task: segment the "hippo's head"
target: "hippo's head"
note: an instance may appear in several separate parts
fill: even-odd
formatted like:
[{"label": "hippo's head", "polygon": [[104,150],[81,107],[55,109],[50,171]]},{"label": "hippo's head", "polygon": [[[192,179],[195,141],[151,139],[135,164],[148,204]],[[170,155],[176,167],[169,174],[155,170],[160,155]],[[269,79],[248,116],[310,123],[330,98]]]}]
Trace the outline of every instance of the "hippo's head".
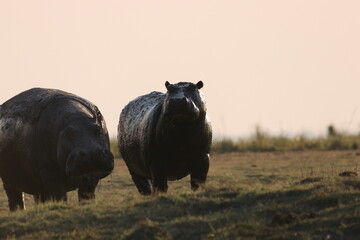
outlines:
[{"label": "hippo's head", "polygon": [[167,81],[165,84],[167,91],[164,101],[163,106],[163,112],[166,117],[170,119],[172,125],[178,127],[184,127],[191,126],[199,120],[204,120],[206,113],[206,108],[200,93],[199,90],[203,87],[203,83],[204,82],[200,81],[196,84],[191,83],[187,82],[182,82],[175,84],[171,84]]},{"label": "hippo's head", "polygon": [[59,137],[58,144],[58,159],[63,162],[67,179],[69,182],[80,181],[84,178],[98,180],[110,174],[114,167],[114,158],[110,150],[109,138],[105,123],[102,118],[99,120],[94,119],[94,117],[89,114],[83,114],[82,116],[70,122],[66,128],[62,130]]}]

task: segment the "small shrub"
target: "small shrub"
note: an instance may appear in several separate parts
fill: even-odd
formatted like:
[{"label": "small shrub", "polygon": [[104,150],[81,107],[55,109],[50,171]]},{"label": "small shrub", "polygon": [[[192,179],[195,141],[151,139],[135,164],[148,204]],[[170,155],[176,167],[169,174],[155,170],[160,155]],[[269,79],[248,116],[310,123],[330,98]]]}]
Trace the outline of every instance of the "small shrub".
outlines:
[{"label": "small shrub", "polygon": [[114,156],[116,158],[120,158],[121,156],[120,152],[119,151],[118,144],[116,139],[111,139],[110,142],[110,150]]},{"label": "small shrub", "polygon": [[333,125],[329,125],[328,128],[328,137],[334,137],[338,135],[337,131]]},{"label": "small shrub", "polygon": [[360,135],[354,135],[339,133],[333,126],[329,126],[327,137],[309,138],[303,135],[297,136],[292,138],[280,135],[281,136],[272,136],[264,131],[263,129],[256,125],[254,134],[249,139],[240,139],[237,141],[227,138],[221,139],[223,140],[214,141],[212,146],[213,152],[221,153],[234,152],[263,152],[286,151],[322,150],[355,150],[359,149],[360,143]]},{"label": "small shrub", "polygon": [[212,147],[212,151],[218,153],[224,153],[233,152],[237,152],[239,149],[237,145],[233,140],[226,138],[224,138],[224,139],[216,141],[213,142]]}]

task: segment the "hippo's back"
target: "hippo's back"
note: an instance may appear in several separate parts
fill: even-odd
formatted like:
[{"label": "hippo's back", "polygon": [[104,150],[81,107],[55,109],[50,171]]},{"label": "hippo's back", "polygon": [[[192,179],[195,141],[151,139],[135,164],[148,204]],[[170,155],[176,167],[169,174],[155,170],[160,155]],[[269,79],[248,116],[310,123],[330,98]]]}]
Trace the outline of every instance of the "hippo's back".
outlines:
[{"label": "hippo's back", "polygon": [[88,106],[89,103],[85,100],[73,94],[68,93],[60,90],[54,89],[36,88],[32,88],[17,95],[13,97],[7,101],[2,105],[2,110],[0,113],[0,119],[8,117],[15,119],[22,119],[29,123],[33,123],[37,120],[41,113],[44,108],[45,108],[53,101],[60,98],[71,98],[80,101]]},{"label": "hippo's back", "polygon": [[131,171],[135,171],[144,175],[148,174],[144,172],[146,168],[145,158],[146,150],[148,147],[151,136],[156,126],[158,116],[161,109],[163,99],[165,94],[158,92],[153,92],[139,97],[128,103],[121,112],[118,128],[118,142],[120,146],[120,151],[123,158]]},{"label": "hippo's back", "polygon": [[[102,120],[101,114],[95,105],[88,101],[82,98],[70,93],[55,89],[36,88],[32,88],[13,97],[1,105],[0,118],[0,155],[4,153],[5,146],[12,145],[17,145],[21,150],[21,146],[25,147],[28,149],[35,144],[34,135],[38,128],[38,122],[46,108],[51,108],[55,103],[62,105],[69,100],[78,102],[90,111],[98,120]],[[51,119],[56,118],[56,109],[54,109],[54,113],[46,119]]]},{"label": "hippo's back", "polygon": [[40,116],[42,109],[46,107],[47,103],[54,97],[54,92],[60,95],[60,91],[37,88],[34,88],[23,92],[9,99],[1,105],[0,118],[0,155],[5,154],[4,152],[7,146],[19,146],[20,150],[28,143],[32,143],[31,139],[27,139],[32,133],[37,120]]}]

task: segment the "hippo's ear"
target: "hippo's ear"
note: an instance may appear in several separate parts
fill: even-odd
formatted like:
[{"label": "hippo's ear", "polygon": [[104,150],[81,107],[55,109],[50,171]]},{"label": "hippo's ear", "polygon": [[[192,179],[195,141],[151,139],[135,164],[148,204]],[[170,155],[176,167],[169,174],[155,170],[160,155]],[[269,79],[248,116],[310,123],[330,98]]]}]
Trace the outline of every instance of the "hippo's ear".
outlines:
[{"label": "hippo's ear", "polygon": [[198,89],[201,89],[203,86],[204,85],[202,81],[199,81],[196,85]]},{"label": "hippo's ear", "polygon": [[171,84],[167,81],[165,83],[166,88],[169,90],[168,88]]}]

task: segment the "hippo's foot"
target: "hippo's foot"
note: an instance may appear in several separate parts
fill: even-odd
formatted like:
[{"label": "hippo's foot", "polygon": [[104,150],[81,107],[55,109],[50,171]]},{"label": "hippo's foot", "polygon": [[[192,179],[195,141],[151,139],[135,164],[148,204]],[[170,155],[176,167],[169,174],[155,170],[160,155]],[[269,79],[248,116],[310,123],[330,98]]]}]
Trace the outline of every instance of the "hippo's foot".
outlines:
[{"label": "hippo's foot", "polygon": [[154,192],[161,192],[166,193],[168,189],[167,180],[162,178],[157,178],[155,177],[153,181],[153,184]]},{"label": "hippo's foot", "polygon": [[10,211],[14,211],[18,209],[22,210],[25,209],[24,198],[23,193],[20,191],[8,185],[5,185],[4,183],[4,188],[8,197],[9,207]]},{"label": "hippo's foot", "polygon": [[191,188],[194,192],[195,191],[202,185],[204,185],[205,181],[206,181],[207,175],[209,168],[209,162],[210,158],[209,154],[204,154],[198,163],[192,167],[192,171],[190,175],[191,181]]},{"label": "hippo's foot", "polygon": [[83,201],[84,200],[88,200],[95,199],[95,189],[97,185],[99,180],[92,179],[88,179],[88,181],[83,181],[78,190],[78,196],[79,202]]},{"label": "hippo's foot", "polygon": [[43,192],[35,195],[34,196],[34,200],[36,204],[40,203],[44,203],[44,202],[52,200],[51,199],[51,197],[49,196],[50,195],[44,192]]},{"label": "hippo's foot", "polygon": [[148,178],[139,175],[133,174],[131,174],[133,180],[137,188],[139,193],[143,195],[150,195],[152,192],[152,187],[150,182]]},{"label": "hippo's foot", "polygon": [[66,202],[67,200],[67,196],[65,192],[65,194],[61,193],[51,193],[44,192],[34,195],[34,200],[35,204],[44,203],[50,201],[62,201]]},{"label": "hippo's foot", "polygon": [[195,179],[192,178],[191,181],[191,189],[194,191],[198,190],[199,187],[205,184],[205,180]]},{"label": "hippo's foot", "polygon": [[78,193],[78,198],[79,202],[83,202],[84,200],[88,200],[95,199],[95,194],[94,192],[96,191],[81,191],[79,188]]}]

